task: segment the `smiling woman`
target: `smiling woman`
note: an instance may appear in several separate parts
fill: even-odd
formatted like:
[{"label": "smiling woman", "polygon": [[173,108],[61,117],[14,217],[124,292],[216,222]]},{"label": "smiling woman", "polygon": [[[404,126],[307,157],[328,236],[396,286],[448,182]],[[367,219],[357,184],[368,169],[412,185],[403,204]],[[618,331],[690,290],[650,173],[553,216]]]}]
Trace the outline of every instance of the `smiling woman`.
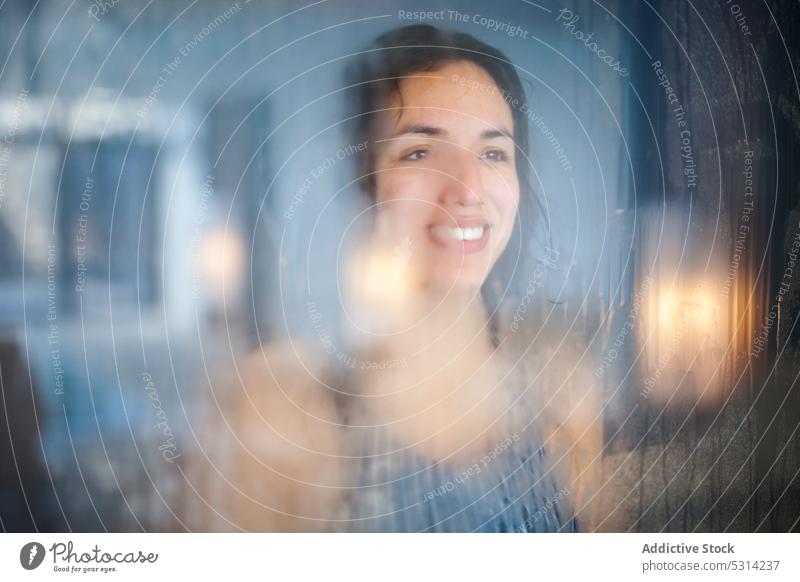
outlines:
[{"label": "smiling woman", "polygon": [[416,74],[403,79],[376,128],[378,146],[375,161],[375,185],[379,216],[377,232],[388,237],[409,234],[413,239],[421,241],[419,262],[425,267],[424,284],[452,292],[473,290],[480,287],[508,243],[519,200],[519,186],[516,169],[512,114],[499,92],[487,93],[453,85],[452,77],[474,79],[477,84],[490,85],[491,76],[477,65],[465,60],[444,64],[431,75]]},{"label": "smiling woman", "polygon": [[[299,344],[265,346],[249,360],[245,377],[246,397],[238,406],[244,446],[234,460],[236,525],[249,529],[379,531],[575,531],[582,490],[569,475],[582,444],[574,438],[558,452],[557,440],[578,425],[583,437],[594,438],[592,418],[572,402],[568,384],[589,385],[574,357],[566,367],[552,351],[533,349],[519,327],[502,338],[497,309],[487,301],[489,286],[506,293],[514,273],[507,265],[520,265],[521,240],[534,226],[529,222],[528,135],[524,92],[514,66],[500,52],[469,35],[419,25],[392,30],[359,55],[351,85],[357,88],[355,143],[359,143],[360,181],[372,227],[353,252],[344,302],[351,325],[343,350],[298,349]],[[583,475],[591,463],[579,463]]]},{"label": "smiling woman", "polygon": [[454,291],[480,287],[508,245],[521,201],[520,193],[528,194],[528,125],[524,114],[525,94],[513,65],[498,51],[467,34],[444,32],[429,25],[403,27],[384,34],[361,56],[351,82],[360,89],[357,101],[357,132],[361,139],[374,141],[376,147],[368,148],[362,159],[362,186],[370,201],[377,204],[377,232],[391,236],[401,230],[425,243],[418,245],[417,263],[423,267],[423,283],[430,287],[455,285]]}]

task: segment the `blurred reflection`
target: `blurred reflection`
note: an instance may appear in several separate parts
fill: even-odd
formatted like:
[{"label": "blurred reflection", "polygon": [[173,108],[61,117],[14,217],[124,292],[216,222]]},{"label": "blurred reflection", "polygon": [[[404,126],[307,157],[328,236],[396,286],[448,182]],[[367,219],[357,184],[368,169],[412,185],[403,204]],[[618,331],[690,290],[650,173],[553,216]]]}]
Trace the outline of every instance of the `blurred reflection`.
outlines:
[{"label": "blurred reflection", "polygon": [[[520,251],[508,242],[522,235],[517,207],[533,203],[528,174],[528,131],[522,115],[526,97],[515,71],[502,54],[468,35],[447,33],[426,25],[395,29],[381,36],[357,64],[357,143],[366,143],[360,178],[372,229],[349,243],[352,258],[344,262],[346,332],[339,347],[325,334],[326,350],[266,345],[254,356],[263,371],[245,381],[245,396],[233,423],[249,426],[233,461],[236,506],[228,519],[261,529],[388,531],[570,531],[576,528],[573,504],[585,501],[586,473],[594,459],[588,454],[577,460],[577,440],[583,440],[595,454],[600,450],[595,426],[600,412],[587,387],[583,402],[569,402],[580,374],[565,374],[545,401],[540,386],[552,372],[541,369],[534,388],[528,387],[525,374],[540,361],[542,348],[524,342],[526,334],[513,334],[498,305],[488,306],[480,290],[491,282],[508,290]],[[576,415],[584,436],[566,427]],[[564,363],[574,371],[580,362],[569,357]],[[500,264],[506,252],[517,260]]]},{"label": "blurred reflection", "polygon": [[360,531],[785,530],[797,528],[798,345],[800,217],[795,166],[784,163],[799,134],[788,50],[793,24],[780,7],[747,11],[752,30],[772,30],[756,39],[740,34],[725,3],[687,7],[676,0],[643,3],[578,1],[565,8],[548,3],[460,1],[458,11],[419,0],[221,3],[216,0],[106,3],[0,2],[0,390],[0,530],[114,531]]},{"label": "blurred reflection", "polygon": [[[731,309],[718,262],[701,272],[693,256],[681,257],[681,235],[686,229],[679,213],[673,212],[659,218],[658,224],[649,216],[643,227],[643,250],[656,265],[643,293],[640,344],[644,353],[643,370],[644,375],[640,397],[642,402],[651,404],[711,408],[721,405],[728,394],[732,379],[731,367],[734,363],[730,320],[739,321],[742,316]],[[684,237],[691,246],[704,244],[702,237],[695,234]]]}]

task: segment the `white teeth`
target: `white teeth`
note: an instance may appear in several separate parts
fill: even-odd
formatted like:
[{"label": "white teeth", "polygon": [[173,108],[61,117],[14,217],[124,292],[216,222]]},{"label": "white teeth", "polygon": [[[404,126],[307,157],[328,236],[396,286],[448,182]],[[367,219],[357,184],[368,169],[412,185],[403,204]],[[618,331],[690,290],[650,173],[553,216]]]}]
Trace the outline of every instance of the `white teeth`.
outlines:
[{"label": "white teeth", "polygon": [[439,227],[435,229],[439,234],[460,241],[470,241],[479,240],[484,234],[484,226],[479,226],[477,227],[460,228],[456,227]]},{"label": "white teeth", "polygon": [[481,238],[483,234],[483,227],[474,227],[470,228],[451,228],[451,236],[458,240],[464,241],[477,240]]}]

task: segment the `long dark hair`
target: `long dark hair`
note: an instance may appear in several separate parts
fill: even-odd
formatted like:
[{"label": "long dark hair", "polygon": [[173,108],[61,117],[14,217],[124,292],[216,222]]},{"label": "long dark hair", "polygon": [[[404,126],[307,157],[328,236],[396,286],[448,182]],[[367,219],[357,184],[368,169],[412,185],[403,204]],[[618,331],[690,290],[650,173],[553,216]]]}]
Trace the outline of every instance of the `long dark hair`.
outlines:
[{"label": "long dark hair", "polygon": [[[527,229],[549,239],[549,233],[544,233],[534,225],[542,218],[541,204],[531,188],[529,146],[529,132],[526,95],[516,68],[502,52],[467,33],[443,30],[429,25],[411,25],[390,30],[379,36],[360,54],[348,72],[349,84],[356,92],[351,102],[357,142],[369,144],[359,159],[360,186],[369,203],[375,203],[375,166],[373,142],[378,114],[387,108],[393,95],[400,94],[400,82],[402,78],[416,74],[434,71],[446,64],[458,61],[467,61],[480,67],[490,75],[511,110],[513,122],[513,135],[516,151],[516,169],[520,191],[520,201],[517,219],[510,240],[482,289],[485,299],[494,316],[503,298],[521,297],[524,283],[513,276],[517,271],[530,272],[532,247],[522,234]],[[497,317],[492,317],[493,329],[497,331]]]}]

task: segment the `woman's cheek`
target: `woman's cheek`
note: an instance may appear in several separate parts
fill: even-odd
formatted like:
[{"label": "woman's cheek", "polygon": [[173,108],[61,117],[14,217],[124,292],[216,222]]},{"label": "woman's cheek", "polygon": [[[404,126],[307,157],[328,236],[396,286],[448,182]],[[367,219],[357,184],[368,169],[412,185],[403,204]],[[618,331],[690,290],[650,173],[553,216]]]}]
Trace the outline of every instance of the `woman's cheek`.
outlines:
[{"label": "woman's cheek", "polygon": [[518,182],[515,176],[502,179],[497,176],[491,188],[494,205],[504,221],[515,218],[519,202],[519,191]]},{"label": "woman's cheek", "polygon": [[414,236],[415,231],[425,226],[425,217],[431,215],[435,207],[424,194],[426,190],[424,181],[407,175],[402,177],[398,176],[378,182],[379,194],[378,201],[380,213],[386,217],[387,226],[390,230],[400,234]]},{"label": "woman's cheek", "polygon": [[437,186],[430,173],[413,170],[394,171],[392,176],[386,176],[383,187],[380,191],[379,201],[383,202],[400,213],[415,216],[430,214],[435,210]]},{"label": "woman's cheek", "polygon": [[378,172],[376,183],[379,202],[388,202],[402,197],[405,188],[404,183],[403,174],[396,169],[389,167],[382,167]]},{"label": "woman's cheek", "polygon": [[519,205],[519,195],[515,179],[511,185],[507,182],[497,185],[497,189],[494,190],[493,205],[497,214],[496,218],[498,225],[499,242],[503,246],[507,243],[510,237],[517,214]]}]

